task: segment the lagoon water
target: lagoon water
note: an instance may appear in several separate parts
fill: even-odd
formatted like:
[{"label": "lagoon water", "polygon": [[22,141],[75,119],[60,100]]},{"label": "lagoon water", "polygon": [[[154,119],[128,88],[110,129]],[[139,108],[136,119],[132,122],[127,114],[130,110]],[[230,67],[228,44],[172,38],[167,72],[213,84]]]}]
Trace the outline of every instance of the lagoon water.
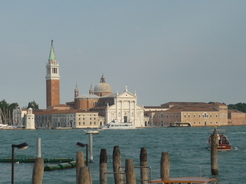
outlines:
[{"label": "lagoon water", "polygon": [[[192,176],[197,176],[212,177],[210,163],[210,153],[207,149],[207,142],[208,133],[213,127],[196,127],[172,128],[149,128],[130,130],[106,130],[102,131],[97,135],[93,135],[93,159],[94,163],[89,163],[89,165],[93,180],[93,184],[99,184],[99,157],[101,149],[106,149],[108,157],[108,171],[112,172],[112,156],[114,146],[119,146],[122,157],[122,163],[125,164],[125,159],[133,159],[135,167],[139,165],[139,157],[141,148],[144,147],[147,149],[148,159],[148,163],[152,170],[152,175],[153,179],[159,178],[161,153],[165,151],[169,153],[171,167],[170,172],[171,177]],[[42,158],[72,158],[76,159],[76,151],[83,151],[86,149],[75,146],[76,142],[89,143],[89,135],[86,135],[84,131],[79,129],[53,130],[0,130],[0,158],[11,158],[11,145],[26,142],[29,144],[28,149],[21,151],[15,148],[15,158],[32,158],[37,156],[37,138],[41,138],[42,150]],[[232,151],[223,152],[219,152],[219,174],[217,178],[221,184],[242,184],[246,183],[246,126],[232,126],[230,127],[220,127],[217,129],[225,129],[228,137],[233,147]],[[69,169],[50,171],[44,171],[43,184],[75,184],[75,168]],[[20,163],[15,165],[15,169],[14,176],[16,184],[26,184],[31,183],[32,177],[33,163]],[[0,163],[0,184],[9,184],[11,180],[11,163]],[[113,175],[108,173],[108,184],[113,184]],[[136,170],[136,176],[138,177],[139,170]]]}]

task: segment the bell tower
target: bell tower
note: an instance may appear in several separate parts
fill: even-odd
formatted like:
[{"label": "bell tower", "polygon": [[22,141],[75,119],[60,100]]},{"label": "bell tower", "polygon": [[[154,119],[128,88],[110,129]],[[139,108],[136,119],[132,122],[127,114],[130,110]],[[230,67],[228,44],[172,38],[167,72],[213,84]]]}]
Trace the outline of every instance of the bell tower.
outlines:
[{"label": "bell tower", "polygon": [[56,58],[53,45],[53,40],[51,41],[51,45],[50,52],[48,62],[46,65],[46,105],[47,109],[48,107],[60,104],[60,80],[59,69],[59,65],[57,61],[56,62]]}]

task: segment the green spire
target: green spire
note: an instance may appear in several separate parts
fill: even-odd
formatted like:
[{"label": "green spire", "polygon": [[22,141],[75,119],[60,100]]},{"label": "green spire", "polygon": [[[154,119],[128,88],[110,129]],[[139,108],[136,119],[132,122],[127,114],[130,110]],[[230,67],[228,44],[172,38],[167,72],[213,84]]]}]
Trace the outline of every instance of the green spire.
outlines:
[{"label": "green spire", "polygon": [[56,60],[56,58],[53,45],[53,40],[51,40],[51,47],[49,56],[49,60]]}]

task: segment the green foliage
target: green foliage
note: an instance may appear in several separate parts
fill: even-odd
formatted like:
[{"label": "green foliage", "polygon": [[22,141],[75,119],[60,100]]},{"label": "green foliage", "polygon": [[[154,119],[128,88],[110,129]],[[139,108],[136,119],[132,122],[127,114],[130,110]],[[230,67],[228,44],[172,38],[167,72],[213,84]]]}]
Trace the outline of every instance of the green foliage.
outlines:
[{"label": "green foliage", "polygon": [[242,112],[246,112],[246,103],[239,103],[235,104],[230,104],[228,105],[228,109],[234,109]]},{"label": "green foliage", "polygon": [[28,103],[28,107],[26,108],[32,108],[33,110],[38,109],[39,109],[39,105],[34,101]]},{"label": "green foliage", "polygon": [[14,103],[8,104],[4,98],[1,102],[0,100],[0,105],[1,117],[1,121],[5,124],[7,124],[12,118],[12,114],[13,110],[19,106],[18,103]]}]

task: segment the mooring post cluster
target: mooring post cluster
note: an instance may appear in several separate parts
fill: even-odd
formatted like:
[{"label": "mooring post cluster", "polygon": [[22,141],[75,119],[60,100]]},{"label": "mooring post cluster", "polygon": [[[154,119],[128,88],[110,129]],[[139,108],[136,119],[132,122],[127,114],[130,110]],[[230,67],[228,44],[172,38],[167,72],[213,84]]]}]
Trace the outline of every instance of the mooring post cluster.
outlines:
[{"label": "mooring post cluster", "polygon": [[[136,184],[137,181],[141,181],[141,184],[147,184],[152,178],[151,169],[148,165],[148,159],[147,152],[146,148],[141,148],[140,154],[139,159],[140,157],[140,162],[139,166],[134,166],[133,159],[125,159],[125,166],[122,165],[122,159],[120,150],[119,146],[114,146],[112,158],[113,164],[112,166],[113,172],[108,172],[107,167],[108,158],[106,149],[101,149],[100,155],[99,168],[99,178],[100,184],[107,184],[107,174],[114,174],[114,184]],[[82,151],[78,151],[76,157],[76,184],[92,184],[92,179],[89,167],[85,165],[84,160],[84,154]],[[217,143],[217,133],[216,128],[213,134],[211,148],[211,169],[212,175],[218,175],[218,166]],[[42,184],[43,175],[44,169],[44,159],[40,157],[37,157],[33,169],[32,184]],[[170,180],[170,163],[169,156],[168,152],[162,152],[160,162],[160,178],[164,180]],[[136,179],[135,168],[140,168],[140,178]],[[38,150],[38,156],[41,156],[41,152]],[[150,172],[147,170],[150,169]]]}]

